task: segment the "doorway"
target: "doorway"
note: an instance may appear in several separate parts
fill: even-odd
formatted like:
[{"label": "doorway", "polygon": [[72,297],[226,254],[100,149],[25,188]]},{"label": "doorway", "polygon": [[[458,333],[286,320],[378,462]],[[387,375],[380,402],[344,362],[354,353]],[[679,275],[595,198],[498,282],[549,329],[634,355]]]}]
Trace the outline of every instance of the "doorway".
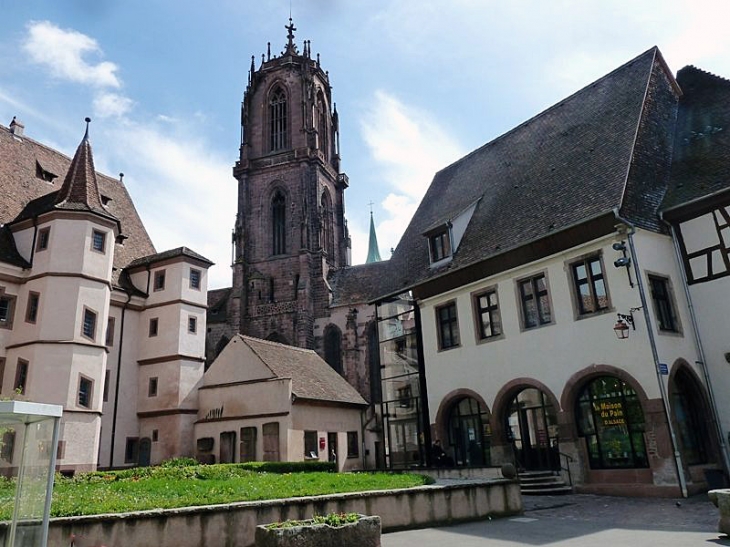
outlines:
[{"label": "doorway", "polygon": [[519,392],[511,401],[507,410],[505,429],[508,441],[512,446],[516,463],[519,469],[528,471],[549,470],[560,470],[557,418],[555,408],[542,391],[535,388],[526,388]]}]

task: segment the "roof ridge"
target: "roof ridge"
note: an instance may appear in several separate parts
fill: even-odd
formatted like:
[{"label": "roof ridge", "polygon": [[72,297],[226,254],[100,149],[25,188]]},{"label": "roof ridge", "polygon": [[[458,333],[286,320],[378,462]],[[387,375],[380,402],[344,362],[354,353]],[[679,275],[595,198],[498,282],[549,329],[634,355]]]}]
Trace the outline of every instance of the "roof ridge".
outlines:
[{"label": "roof ridge", "polygon": [[730,79],[719,75],[707,70],[698,67],[695,65],[692,64],[682,67],[677,73],[678,76],[680,74],[678,73],[687,69],[692,69],[704,75],[709,76],[716,79],[726,83],[730,84]]},{"label": "roof ridge", "polygon": [[529,118],[521,123],[491,140],[436,172],[433,179],[440,173],[462,162],[468,158],[480,152],[486,148],[500,142],[510,135],[525,127],[544,115],[558,108],[567,102],[590,88],[614,75],[615,73],[628,67],[650,53],[660,52],[657,46],[652,47],[604,75],[597,79],[589,83],[563,99]]},{"label": "roof ridge", "polygon": [[260,342],[266,345],[276,346],[280,346],[289,349],[294,350],[305,353],[312,353],[316,354],[315,350],[290,345],[277,342],[254,337],[242,334],[237,334],[244,340],[250,340],[256,343]]}]

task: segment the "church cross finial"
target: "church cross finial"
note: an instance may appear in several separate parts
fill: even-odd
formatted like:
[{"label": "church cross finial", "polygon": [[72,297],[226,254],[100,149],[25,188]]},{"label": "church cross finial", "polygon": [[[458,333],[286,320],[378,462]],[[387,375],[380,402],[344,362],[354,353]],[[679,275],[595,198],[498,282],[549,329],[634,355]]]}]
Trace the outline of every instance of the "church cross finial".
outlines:
[{"label": "church cross finial", "polygon": [[371,215],[373,214],[373,206],[374,204],[371,200],[367,205],[369,206]]},{"label": "church cross finial", "polygon": [[294,33],[297,29],[293,24],[291,16],[290,15],[289,21],[289,25],[285,26],[288,32],[288,42],[285,53],[292,54],[296,54],[296,47],[294,43]]}]

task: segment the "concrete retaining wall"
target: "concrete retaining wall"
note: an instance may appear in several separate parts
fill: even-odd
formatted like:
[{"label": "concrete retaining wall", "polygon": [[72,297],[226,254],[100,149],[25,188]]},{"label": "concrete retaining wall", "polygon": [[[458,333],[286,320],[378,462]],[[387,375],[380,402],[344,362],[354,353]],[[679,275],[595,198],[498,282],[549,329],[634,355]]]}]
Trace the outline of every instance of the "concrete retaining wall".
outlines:
[{"label": "concrete retaining wall", "polygon": [[[383,532],[493,517],[501,517],[523,513],[523,506],[518,482],[502,479],[464,484],[424,486],[410,489],[357,493],[257,502],[245,502],[223,505],[139,512],[134,513],[51,519],[48,547],[67,547],[73,534],[81,538],[76,545],[115,547],[131,546],[140,547],[249,547],[254,545],[256,525],[285,520],[310,518],[315,514],[326,514],[332,512],[356,512],[361,514],[381,516]],[[4,544],[6,527],[0,530],[0,544]]]}]

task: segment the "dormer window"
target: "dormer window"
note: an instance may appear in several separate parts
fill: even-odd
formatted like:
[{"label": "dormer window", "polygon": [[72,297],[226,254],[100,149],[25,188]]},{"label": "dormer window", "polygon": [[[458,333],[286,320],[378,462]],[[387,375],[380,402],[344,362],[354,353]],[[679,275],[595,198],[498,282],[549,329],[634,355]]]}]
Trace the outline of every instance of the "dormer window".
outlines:
[{"label": "dormer window", "polygon": [[36,160],[36,177],[47,182],[53,183],[54,179],[59,176],[43,168],[43,166]]},{"label": "dormer window", "polygon": [[440,262],[449,258],[452,256],[452,249],[449,226],[444,226],[443,228],[429,235],[429,240],[430,260],[432,264]]}]

